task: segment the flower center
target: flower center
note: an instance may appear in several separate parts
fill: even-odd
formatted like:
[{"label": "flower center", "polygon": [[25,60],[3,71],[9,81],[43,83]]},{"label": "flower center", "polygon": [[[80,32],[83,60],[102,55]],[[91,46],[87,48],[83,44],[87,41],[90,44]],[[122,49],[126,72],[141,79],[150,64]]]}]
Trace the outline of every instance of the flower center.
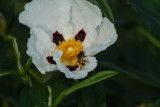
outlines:
[{"label": "flower center", "polygon": [[68,46],[67,51],[73,51],[73,47],[69,47]]},{"label": "flower center", "polygon": [[81,41],[79,40],[76,41],[75,38],[71,38],[73,39],[69,39],[66,41],[59,42],[59,44],[57,48],[58,50],[62,50],[63,52],[61,59],[61,62],[66,65],[71,66],[75,66],[77,62],[77,56],[82,50],[83,52],[83,46],[81,45]]}]

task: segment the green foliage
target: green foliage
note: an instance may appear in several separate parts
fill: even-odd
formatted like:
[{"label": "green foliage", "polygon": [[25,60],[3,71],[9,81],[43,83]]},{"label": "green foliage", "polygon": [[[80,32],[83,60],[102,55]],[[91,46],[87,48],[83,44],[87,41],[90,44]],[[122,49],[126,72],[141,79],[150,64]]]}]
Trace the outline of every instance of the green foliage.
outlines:
[{"label": "green foliage", "polygon": [[65,79],[64,75],[63,75],[60,73],[56,73],[53,78],[55,78],[53,82],[52,89],[52,97],[53,95],[52,100],[52,106],[54,104],[57,98],[61,92],[62,90],[63,92],[62,87],[64,85],[62,85]]},{"label": "green foliage", "polygon": [[0,71],[0,77],[3,76],[11,74],[15,74],[18,75],[18,72],[16,71]]},{"label": "green foliage", "polygon": [[27,87],[29,88],[24,88],[21,92],[19,100],[19,107],[32,107],[36,106],[41,107],[46,107],[44,106],[48,104],[48,96],[49,96],[47,87],[41,86],[36,86],[31,88]]},{"label": "green foliage", "polygon": [[78,107],[107,107],[106,101],[106,97],[104,85],[101,83],[100,83],[84,88],[81,89],[76,92],[77,93],[77,97]]},{"label": "green foliage", "polygon": [[31,58],[29,58],[26,64],[25,69],[23,67],[20,60],[21,60],[21,55],[18,48],[17,42],[15,37],[9,35],[8,38],[12,40],[13,50],[17,60],[17,65],[19,72],[20,76],[23,81],[24,82],[29,85],[32,86],[32,82],[31,81],[30,76],[27,75],[27,71],[31,65],[32,64],[31,60],[32,62]]},{"label": "green foliage", "polygon": [[160,29],[160,19],[159,21],[160,17],[160,13],[159,15],[160,11],[160,3],[159,3],[154,0],[129,0],[130,3],[136,10],[142,18],[142,19],[147,26],[149,30],[155,34],[155,35],[160,36],[159,27]]},{"label": "green foliage", "polygon": [[153,76],[146,74],[145,75],[142,73],[135,71],[129,72],[121,68],[120,68],[117,66],[111,63],[103,62],[102,62],[101,66],[107,67],[106,66],[112,69],[114,69],[121,73],[122,74],[124,74],[131,77],[132,78],[134,78],[142,81],[155,87],[160,88],[160,84],[159,86],[160,83],[160,80],[159,79],[155,77],[153,79]]},{"label": "green foliage", "polygon": [[12,36],[10,36],[11,39],[13,44],[13,48],[15,56],[16,56],[18,69],[21,75],[25,75],[25,73],[22,65],[20,61],[21,57],[21,55],[19,51],[17,43],[16,38],[15,38]]},{"label": "green foliage", "polygon": [[60,94],[56,100],[53,106],[54,107],[58,106],[57,105],[63,98],[65,96],[78,89],[88,86],[92,85],[106,79],[111,77],[117,74],[119,74],[115,71],[102,71],[85,80],[79,83],[64,91],[60,93]]},{"label": "green foliage", "polygon": [[32,59],[33,58],[29,57],[27,62],[25,66],[24,72],[27,73],[27,72],[32,64]]},{"label": "green foliage", "polygon": [[[57,72],[56,71],[54,72],[48,72],[43,75],[41,79],[41,82],[44,83],[48,81],[52,78],[54,77],[54,74],[55,76]],[[57,76],[57,78],[58,78],[58,77]]]},{"label": "green foliage", "polygon": [[157,38],[153,37],[155,36],[153,35],[145,29],[142,27],[139,27],[135,28],[137,31],[149,40],[156,46],[159,48],[160,48],[160,42]]}]

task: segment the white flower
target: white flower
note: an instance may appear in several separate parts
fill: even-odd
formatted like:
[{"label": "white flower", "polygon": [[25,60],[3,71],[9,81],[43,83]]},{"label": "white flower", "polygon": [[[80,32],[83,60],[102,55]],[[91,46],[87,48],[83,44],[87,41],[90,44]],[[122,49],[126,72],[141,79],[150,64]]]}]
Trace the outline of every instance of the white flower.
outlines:
[{"label": "white flower", "polygon": [[33,58],[33,62],[40,72],[44,74],[45,72],[59,70],[64,73],[67,78],[79,79],[83,78],[87,76],[88,72],[93,71],[97,65],[97,61],[94,55],[105,49],[116,41],[117,37],[116,31],[113,24],[106,18],[103,18],[100,9],[95,5],[85,0],[33,0],[33,1],[25,5],[25,11],[22,12],[19,17],[19,21],[24,24],[28,26],[31,30],[31,36],[28,41],[28,47],[27,54]]}]

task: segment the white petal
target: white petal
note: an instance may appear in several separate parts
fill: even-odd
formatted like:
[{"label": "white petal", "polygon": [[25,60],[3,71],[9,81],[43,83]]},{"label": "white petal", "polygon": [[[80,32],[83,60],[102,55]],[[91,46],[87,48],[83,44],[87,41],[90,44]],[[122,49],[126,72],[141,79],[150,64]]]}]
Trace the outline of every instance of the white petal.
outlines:
[{"label": "white petal", "polygon": [[78,71],[80,70],[76,71],[72,71],[72,72],[66,67],[62,64],[60,60],[63,53],[63,52],[59,50],[60,51],[56,51],[56,53],[54,55],[54,59],[56,62],[57,66],[60,71],[64,73],[67,78],[77,79],[81,79],[87,76],[88,74],[88,72],[92,71],[96,68],[97,64],[97,61],[95,57],[86,57],[86,60],[89,62],[87,63],[86,64],[82,69],[83,70]]},{"label": "white petal", "polygon": [[92,56],[100,52],[101,51],[105,50],[105,49],[114,43],[117,39],[117,34],[114,26],[113,23],[112,23],[106,18],[104,18],[103,22],[99,27],[98,29],[97,27],[98,34],[97,38],[93,41],[93,43],[91,47],[85,48],[84,49],[86,55],[92,55]]},{"label": "white petal", "polygon": [[88,35],[88,32],[92,33],[98,25],[100,25],[102,21],[103,20],[101,11],[100,10],[97,6],[92,4],[92,3],[85,0],[71,0],[71,22],[73,23],[74,27],[74,35],[78,33],[78,31],[82,29],[83,27],[84,29],[87,33],[87,35],[91,40],[95,38],[97,36],[95,35]]},{"label": "white petal", "polygon": [[31,36],[28,41],[27,48],[28,46],[27,54],[32,57],[33,62],[35,65],[39,70],[42,74],[43,74],[48,71],[52,71],[57,70],[57,67],[55,65],[51,64],[50,65],[46,59],[47,56],[50,55],[51,55],[51,51],[53,51],[56,47],[52,42],[52,46],[51,43],[51,41],[48,34],[44,31],[39,28],[34,28],[32,29],[31,30]]},{"label": "white petal", "polygon": [[24,24],[31,28],[37,26],[48,26],[50,29],[55,30],[57,29],[57,26],[60,27],[64,24],[69,21],[70,15],[70,6],[68,0],[34,0],[25,5],[25,10],[21,13],[19,17],[19,21]]},{"label": "white petal", "polygon": [[73,25],[71,23],[67,23],[67,24],[63,26],[63,36],[65,40],[69,39],[74,38],[73,31]]}]

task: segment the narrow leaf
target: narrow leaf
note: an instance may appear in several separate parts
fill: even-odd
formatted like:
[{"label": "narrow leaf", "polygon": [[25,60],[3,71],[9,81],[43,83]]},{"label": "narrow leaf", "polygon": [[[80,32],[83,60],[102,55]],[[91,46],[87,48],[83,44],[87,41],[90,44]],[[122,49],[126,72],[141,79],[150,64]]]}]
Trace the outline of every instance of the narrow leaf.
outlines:
[{"label": "narrow leaf", "polygon": [[136,30],[150,41],[156,46],[159,48],[160,48],[160,41],[149,32],[145,29],[142,27],[136,27]]},{"label": "narrow leaf", "polygon": [[85,80],[77,84],[66,90],[62,92],[61,93],[56,100],[53,106],[54,107],[56,107],[58,104],[64,97],[65,96],[69,94],[74,91],[76,91],[76,90],[84,87],[89,86],[104,80],[113,76],[117,75],[119,73],[115,71],[102,71]]},{"label": "narrow leaf", "polygon": [[26,63],[24,71],[27,72],[32,64],[32,59],[33,58],[29,57],[27,63]]},{"label": "narrow leaf", "polygon": [[159,29],[160,27],[160,13],[159,15],[160,11],[160,4],[155,2],[154,0],[129,0],[129,2],[141,17],[142,19],[142,20],[151,32],[158,36],[160,35]]},{"label": "narrow leaf", "polygon": [[2,76],[9,75],[13,74],[18,75],[18,72],[16,71],[0,71],[0,78]]},{"label": "narrow leaf", "polygon": [[155,87],[160,88],[160,87],[159,83],[160,85],[159,78],[155,77],[153,79],[152,75],[145,74],[144,76],[144,73],[139,73],[141,72],[135,71],[134,72],[132,71],[133,72],[129,71],[125,70],[111,63],[107,62],[103,62],[102,61],[101,66],[109,68],[108,67],[111,69],[114,69],[118,72],[125,74],[131,77],[142,81]]},{"label": "narrow leaf", "polygon": [[53,76],[58,72],[55,71],[53,72],[47,72],[43,75],[42,76],[40,80],[43,84],[44,83],[48,81],[52,78],[53,78]]},{"label": "narrow leaf", "polygon": [[106,97],[104,85],[103,83],[97,83],[97,84],[87,87],[81,89],[77,91],[76,90],[77,99],[78,107],[107,107],[106,101]]},{"label": "narrow leaf", "polygon": [[53,95],[52,101],[54,105],[55,101],[60,93],[61,93],[63,85],[63,83],[65,79],[64,75],[62,73],[56,72],[58,73],[54,73],[56,74],[52,77],[55,78],[55,80],[54,78],[52,85],[53,83],[52,88],[52,97]]},{"label": "narrow leaf", "polygon": [[49,94],[48,101],[48,107],[51,107],[52,105],[52,90],[51,86],[47,86]]},{"label": "narrow leaf", "polygon": [[20,61],[21,57],[18,47],[17,42],[15,37],[11,36],[10,35],[11,41],[12,39],[14,53],[16,57],[17,61],[17,66],[19,71],[21,75],[25,75],[25,73],[22,65]]},{"label": "narrow leaf", "polygon": [[31,88],[27,87],[29,88],[24,88],[21,92],[19,100],[19,107],[34,107],[36,105],[38,107],[46,107],[43,105],[46,105],[48,101],[48,97],[49,95],[48,90],[46,86],[36,86],[35,88],[35,86]]},{"label": "narrow leaf", "polygon": [[[32,86],[31,79],[30,78],[24,70],[23,65],[22,67],[21,60],[20,62],[21,57],[18,47],[17,43],[16,38],[10,35],[8,35],[8,39],[11,40],[12,40],[13,47],[14,53],[16,57],[17,61],[17,65],[21,78],[23,81],[31,86]],[[30,64],[30,62],[26,67],[27,70],[28,68]]]},{"label": "narrow leaf", "polygon": [[17,43],[16,38],[12,36],[11,38],[13,43],[13,47],[14,53],[17,59],[20,59],[21,57],[21,55],[20,55]]}]

